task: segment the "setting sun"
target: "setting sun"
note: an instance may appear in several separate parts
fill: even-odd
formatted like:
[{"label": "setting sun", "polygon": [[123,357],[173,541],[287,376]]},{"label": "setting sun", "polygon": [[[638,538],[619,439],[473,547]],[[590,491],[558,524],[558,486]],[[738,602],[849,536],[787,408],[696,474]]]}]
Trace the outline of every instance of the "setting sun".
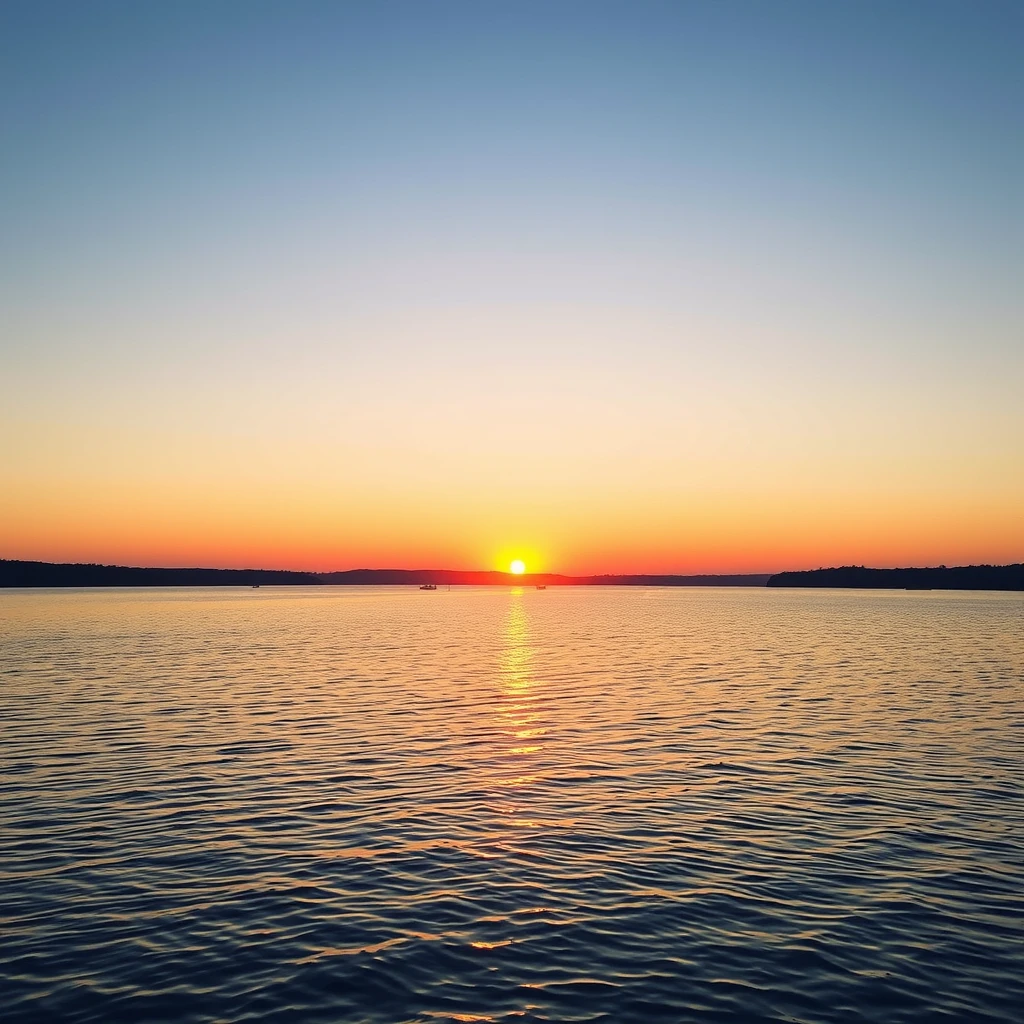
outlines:
[{"label": "setting sun", "polygon": [[509,571],[513,574],[523,574],[525,571],[525,563],[520,559],[514,559],[510,564]]}]

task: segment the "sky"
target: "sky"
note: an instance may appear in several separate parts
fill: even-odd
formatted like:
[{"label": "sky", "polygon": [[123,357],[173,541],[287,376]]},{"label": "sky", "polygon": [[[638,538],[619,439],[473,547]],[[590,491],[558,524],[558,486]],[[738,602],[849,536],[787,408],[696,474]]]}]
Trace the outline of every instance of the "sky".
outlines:
[{"label": "sky", "polygon": [[534,572],[763,572],[841,564],[910,565],[1024,561],[1024,5],[1015,2],[539,3],[57,3],[0,4],[0,557],[180,566],[505,568],[517,556]]}]

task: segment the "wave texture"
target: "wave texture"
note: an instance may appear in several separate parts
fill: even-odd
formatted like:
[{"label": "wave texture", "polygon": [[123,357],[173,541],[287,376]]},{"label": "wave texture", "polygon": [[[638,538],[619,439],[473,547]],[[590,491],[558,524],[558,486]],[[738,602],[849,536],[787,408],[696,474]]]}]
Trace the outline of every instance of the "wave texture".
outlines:
[{"label": "wave texture", "polygon": [[0,595],[0,1016],[5,1020],[113,1021],[582,1022],[1001,1022],[1019,1020],[1024,995],[1024,600],[1018,595],[681,590],[262,590],[31,592]]}]

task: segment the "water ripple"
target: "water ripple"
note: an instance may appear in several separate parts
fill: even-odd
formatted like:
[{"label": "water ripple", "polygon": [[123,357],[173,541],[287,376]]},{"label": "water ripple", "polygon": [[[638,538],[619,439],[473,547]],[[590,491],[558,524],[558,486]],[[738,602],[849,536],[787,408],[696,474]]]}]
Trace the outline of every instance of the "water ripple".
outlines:
[{"label": "water ripple", "polygon": [[1024,997],[1024,599],[1019,595],[604,589],[410,591],[406,589],[30,592],[0,594],[0,1019],[29,1021],[199,1021],[505,1022],[1018,1021]]}]

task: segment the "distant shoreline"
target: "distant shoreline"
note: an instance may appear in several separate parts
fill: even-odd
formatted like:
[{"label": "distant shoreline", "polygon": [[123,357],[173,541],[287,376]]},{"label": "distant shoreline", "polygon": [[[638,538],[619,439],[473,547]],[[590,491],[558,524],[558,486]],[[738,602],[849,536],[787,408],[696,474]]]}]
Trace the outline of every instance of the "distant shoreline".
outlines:
[{"label": "distant shoreline", "polygon": [[1002,566],[985,565],[952,567],[877,569],[853,566],[769,574],[607,574],[572,576],[552,573],[515,575],[503,572],[432,569],[359,569],[324,573],[261,569],[158,568],[0,559],[0,588],[157,587],[350,586],[548,586],[624,586],[691,587],[710,586],[796,588],[1024,591],[1024,562]]},{"label": "distant shoreline", "polygon": [[435,569],[360,569],[326,573],[256,569],[168,568],[129,567],[81,563],[56,563],[0,559],[0,588],[143,587],[359,586],[421,586],[425,584],[463,586],[729,586],[765,587],[771,574],[671,575],[612,575],[570,576],[552,573],[515,575],[496,571],[470,571]]}]

